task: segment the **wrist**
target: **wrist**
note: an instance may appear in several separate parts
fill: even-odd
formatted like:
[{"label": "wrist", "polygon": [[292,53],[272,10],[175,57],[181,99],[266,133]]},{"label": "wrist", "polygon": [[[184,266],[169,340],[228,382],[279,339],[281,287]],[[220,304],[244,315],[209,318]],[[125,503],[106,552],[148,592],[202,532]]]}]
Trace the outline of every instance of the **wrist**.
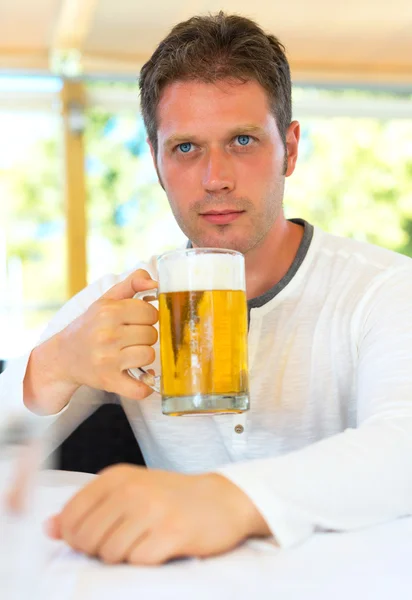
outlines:
[{"label": "wrist", "polygon": [[[271,536],[272,534],[265,520],[259,511],[256,506],[245,492],[229,479],[223,475],[218,473],[209,473],[207,477],[215,478],[220,488],[224,487],[227,492],[225,496],[232,512],[235,512],[238,518],[239,531],[242,532],[244,538],[253,537],[264,537]],[[221,495],[217,497],[223,497],[223,493]]]},{"label": "wrist", "polygon": [[42,344],[33,349],[30,355],[23,383],[23,401],[27,408],[33,412],[45,415],[55,414],[61,411],[66,405],[75,391],[78,389],[79,385],[67,377],[64,366],[64,361],[59,351],[60,344],[59,333]]},{"label": "wrist", "polygon": [[77,380],[73,371],[76,364],[76,360],[75,357],[70,356],[70,350],[74,345],[68,333],[69,328],[65,328],[49,339],[47,343],[50,344],[48,349],[49,359],[53,381],[58,381],[75,391],[81,385]]}]

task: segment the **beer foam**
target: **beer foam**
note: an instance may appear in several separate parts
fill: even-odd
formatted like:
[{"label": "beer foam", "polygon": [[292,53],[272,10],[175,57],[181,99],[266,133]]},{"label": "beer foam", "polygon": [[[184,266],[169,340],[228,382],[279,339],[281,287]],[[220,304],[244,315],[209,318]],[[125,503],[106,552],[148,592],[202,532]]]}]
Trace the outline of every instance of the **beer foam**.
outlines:
[{"label": "beer foam", "polygon": [[246,290],[245,277],[244,258],[241,254],[237,255],[220,253],[214,254],[207,252],[203,254],[199,253],[177,254],[167,256],[159,261],[158,268],[160,293],[185,291],[224,290]]}]

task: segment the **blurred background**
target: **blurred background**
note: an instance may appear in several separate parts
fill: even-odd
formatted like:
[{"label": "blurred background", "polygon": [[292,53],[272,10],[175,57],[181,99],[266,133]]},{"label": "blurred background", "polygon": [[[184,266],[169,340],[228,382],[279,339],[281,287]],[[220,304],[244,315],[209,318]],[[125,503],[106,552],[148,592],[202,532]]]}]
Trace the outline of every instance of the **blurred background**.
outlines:
[{"label": "blurred background", "polygon": [[0,361],[19,355],[36,340],[47,321],[69,297],[106,272],[122,272],[150,255],[183,243],[185,238],[176,225],[152,166],[139,109],[137,81],[139,69],[174,24],[195,14],[223,10],[252,17],[284,43],[292,69],[294,116],[303,125],[300,157],[296,173],[288,180],[284,206],[288,217],[302,217],[332,233],[353,237],[412,255],[412,9],[411,0],[349,0],[339,4],[324,0],[256,0],[252,3],[241,0],[151,0],[0,0]]}]

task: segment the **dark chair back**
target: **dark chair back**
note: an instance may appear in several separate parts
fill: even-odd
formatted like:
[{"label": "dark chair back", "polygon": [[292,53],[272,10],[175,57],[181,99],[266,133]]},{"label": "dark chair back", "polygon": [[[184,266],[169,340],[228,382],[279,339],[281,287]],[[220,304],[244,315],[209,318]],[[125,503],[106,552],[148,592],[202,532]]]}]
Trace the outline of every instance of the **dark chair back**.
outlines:
[{"label": "dark chair back", "polygon": [[145,462],[136,439],[121,405],[107,404],[102,406],[85,420],[61,445],[51,458],[54,468],[71,471],[78,471],[90,473],[96,473],[108,466],[119,463],[127,463],[145,466]]},{"label": "dark chair back", "polygon": [[[77,428],[61,445],[51,457],[51,464],[54,468],[63,470],[96,473],[108,466],[119,463],[127,463],[145,466],[145,462],[136,439],[121,406],[113,404],[107,404],[102,406],[82,423]],[[6,368],[6,361],[0,359],[0,373]]]}]

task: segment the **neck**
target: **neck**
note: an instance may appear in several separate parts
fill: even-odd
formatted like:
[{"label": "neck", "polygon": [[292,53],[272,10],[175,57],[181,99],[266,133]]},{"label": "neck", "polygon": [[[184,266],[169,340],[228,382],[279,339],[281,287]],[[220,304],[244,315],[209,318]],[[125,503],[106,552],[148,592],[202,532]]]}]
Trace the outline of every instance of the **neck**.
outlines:
[{"label": "neck", "polygon": [[265,293],[280,281],[285,275],[292,264],[295,257],[303,236],[303,227],[297,224],[287,221],[281,212],[262,242],[245,254],[246,282],[247,298],[252,299]]}]

